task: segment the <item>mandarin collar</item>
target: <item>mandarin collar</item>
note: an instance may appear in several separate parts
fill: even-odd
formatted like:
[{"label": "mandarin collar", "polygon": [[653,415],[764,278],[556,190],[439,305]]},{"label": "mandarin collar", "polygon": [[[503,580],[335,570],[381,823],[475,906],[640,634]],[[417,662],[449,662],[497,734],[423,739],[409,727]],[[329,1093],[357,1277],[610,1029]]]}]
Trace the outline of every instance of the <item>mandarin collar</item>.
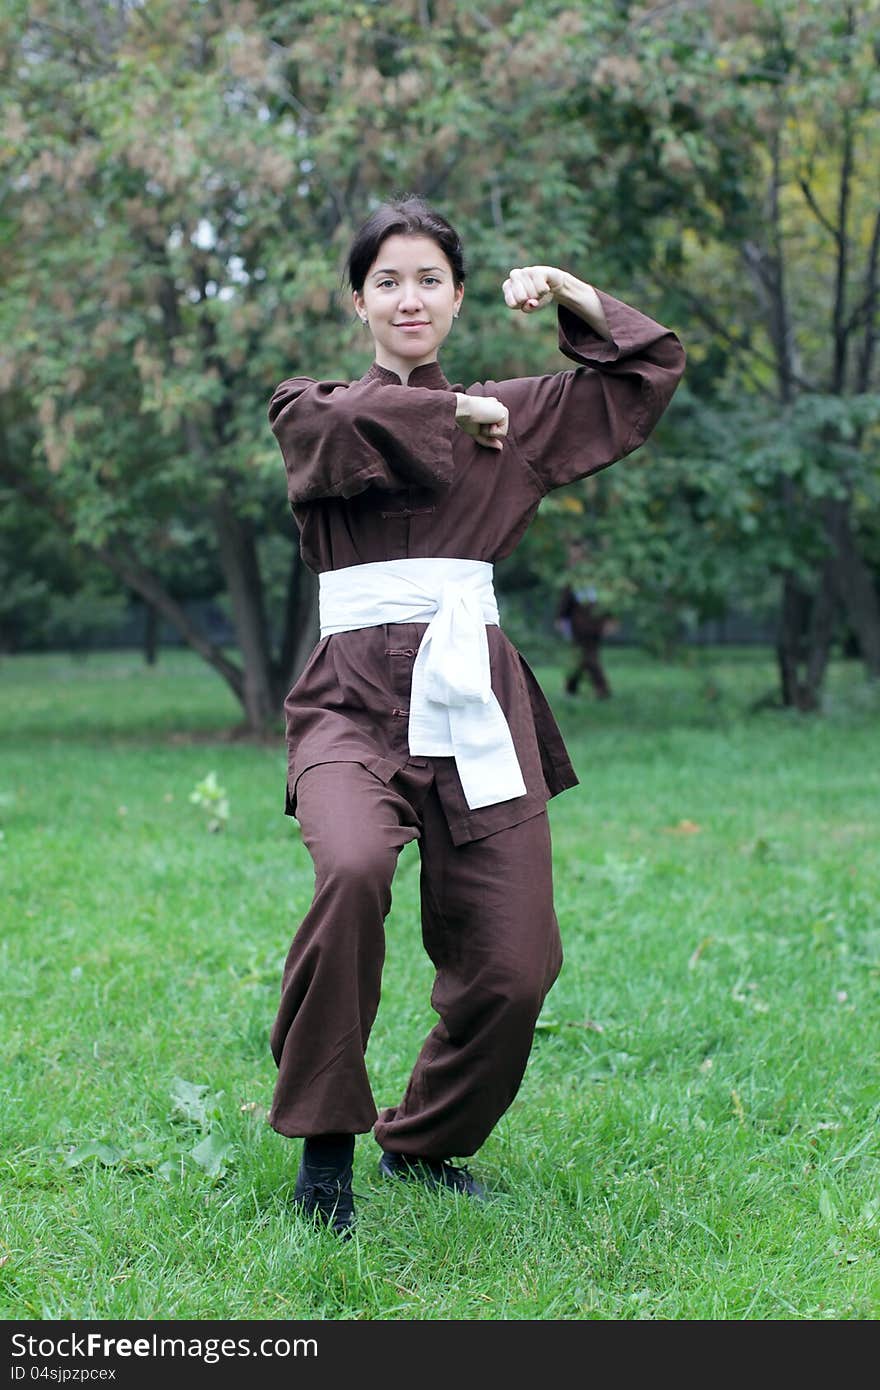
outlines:
[{"label": "mandarin collar", "polygon": [[[438,361],[434,361],[416,366],[410,373],[406,385],[424,388],[449,390],[450,386]],[[364,381],[376,381],[386,384],[401,385],[401,378],[397,373],[374,362],[364,376]]]}]

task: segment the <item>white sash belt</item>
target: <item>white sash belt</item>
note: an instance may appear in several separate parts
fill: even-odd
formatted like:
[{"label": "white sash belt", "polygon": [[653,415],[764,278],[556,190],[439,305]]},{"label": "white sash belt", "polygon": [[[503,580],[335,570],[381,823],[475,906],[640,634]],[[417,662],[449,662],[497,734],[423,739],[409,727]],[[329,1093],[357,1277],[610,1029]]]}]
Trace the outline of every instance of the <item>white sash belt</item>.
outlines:
[{"label": "white sash belt", "polygon": [[408,731],[409,751],[414,756],[454,756],[468,808],[476,809],[524,795],[526,791],[508,723],[492,690],[486,624],[498,625],[499,615],[492,582],[493,566],[486,562],[428,557],[365,563],[320,574],[320,636],[390,623],[427,623],[413,667]]}]

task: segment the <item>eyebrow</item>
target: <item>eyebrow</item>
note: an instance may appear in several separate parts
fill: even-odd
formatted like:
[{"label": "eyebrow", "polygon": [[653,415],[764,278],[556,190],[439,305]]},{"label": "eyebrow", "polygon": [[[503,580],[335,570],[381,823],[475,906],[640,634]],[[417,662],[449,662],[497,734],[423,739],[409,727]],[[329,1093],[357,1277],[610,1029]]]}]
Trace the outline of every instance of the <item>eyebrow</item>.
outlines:
[{"label": "eyebrow", "polygon": [[[373,278],[378,275],[396,275],[400,272],[393,268],[384,268],[373,273]],[[430,271],[433,272],[439,271],[443,272],[443,268],[438,266],[419,267],[418,274],[423,274]]]}]

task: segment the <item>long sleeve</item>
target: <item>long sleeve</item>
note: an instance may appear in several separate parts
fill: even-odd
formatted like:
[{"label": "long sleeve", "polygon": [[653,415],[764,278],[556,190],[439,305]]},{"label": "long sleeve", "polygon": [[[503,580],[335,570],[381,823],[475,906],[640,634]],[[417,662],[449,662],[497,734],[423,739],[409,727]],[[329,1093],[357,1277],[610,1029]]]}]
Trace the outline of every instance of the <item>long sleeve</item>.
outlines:
[{"label": "long sleeve", "polygon": [[281,449],[288,478],[288,495],[291,505],[327,498],[351,498],[371,486],[389,492],[409,485],[448,488],[453,476],[452,442],[455,431],[455,394],[449,391],[365,381],[349,383],[321,382],[301,377],[283,381],[274,392],[269,407],[269,422]]},{"label": "long sleeve", "polygon": [[558,306],[559,350],[579,366],[551,374],[486,384],[485,390],[501,399],[510,412],[510,432],[545,492],[601,470],[643,444],[668,405],[684,370],[685,353],[675,333],[602,291],[598,292],[612,336],[610,342],[599,335],[581,318],[563,306]]}]

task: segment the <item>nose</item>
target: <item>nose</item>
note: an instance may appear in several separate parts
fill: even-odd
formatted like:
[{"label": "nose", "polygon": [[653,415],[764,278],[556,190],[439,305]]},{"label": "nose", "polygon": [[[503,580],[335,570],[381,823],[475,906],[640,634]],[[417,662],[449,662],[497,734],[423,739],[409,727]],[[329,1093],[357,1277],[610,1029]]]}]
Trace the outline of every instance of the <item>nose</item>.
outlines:
[{"label": "nose", "polygon": [[402,313],[412,314],[422,309],[422,301],[418,285],[415,283],[402,286],[401,291],[401,298],[399,302],[399,311]]}]

